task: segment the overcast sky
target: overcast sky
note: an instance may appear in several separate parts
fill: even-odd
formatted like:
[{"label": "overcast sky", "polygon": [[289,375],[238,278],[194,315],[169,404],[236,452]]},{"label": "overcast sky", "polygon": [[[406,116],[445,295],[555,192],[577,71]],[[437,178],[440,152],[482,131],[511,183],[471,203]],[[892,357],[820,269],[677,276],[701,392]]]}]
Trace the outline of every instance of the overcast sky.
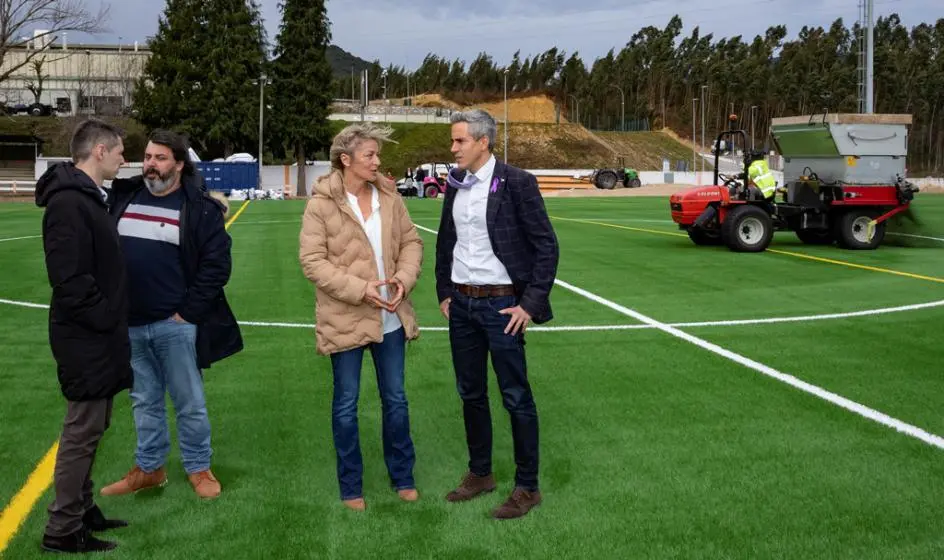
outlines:
[{"label": "overcast sky", "polygon": [[[415,69],[430,51],[450,59],[458,57],[469,62],[480,52],[487,51],[500,66],[509,62],[515,50],[521,50],[521,58],[558,46],[569,54],[577,51],[588,65],[612,48],[618,51],[638,29],[649,25],[663,27],[676,12],[682,17],[686,35],[695,25],[717,37],[740,35],[750,39],[773,25],[785,24],[792,39],[803,25],[826,26],[841,16],[849,27],[858,17],[857,0],[678,0],[668,1],[620,0],[329,0],[327,4],[334,44],[362,58]],[[141,41],[156,32],[157,21],[166,4],[160,0],[110,0],[109,32],[95,37],[69,37],[70,42],[111,43]],[[944,17],[941,0],[875,0],[875,18],[897,12],[907,27]],[[278,0],[260,0],[270,43],[275,41],[279,23]],[[89,6],[97,6],[101,0],[85,0]]]}]

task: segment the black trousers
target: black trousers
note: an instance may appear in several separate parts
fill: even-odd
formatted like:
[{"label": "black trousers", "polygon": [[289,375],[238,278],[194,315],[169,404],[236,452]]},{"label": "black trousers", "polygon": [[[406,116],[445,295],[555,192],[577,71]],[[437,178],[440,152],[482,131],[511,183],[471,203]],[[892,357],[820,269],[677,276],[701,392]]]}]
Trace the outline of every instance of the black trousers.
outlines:
[{"label": "black trousers", "polygon": [[510,319],[498,311],[517,305],[514,296],[472,298],[454,291],[452,297],[449,323],[451,347],[458,392],[463,402],[464,421],[469,452],[469,471],[482,476],[492,473],[492,426],[487,390],[487,361],[489,354],[496,374],[504,405],[510,416],[516,466],[515,485],[530,491],[538,491],[539,444],[537,411],[528,379],[523,334],[512,335],[503,333]]}]

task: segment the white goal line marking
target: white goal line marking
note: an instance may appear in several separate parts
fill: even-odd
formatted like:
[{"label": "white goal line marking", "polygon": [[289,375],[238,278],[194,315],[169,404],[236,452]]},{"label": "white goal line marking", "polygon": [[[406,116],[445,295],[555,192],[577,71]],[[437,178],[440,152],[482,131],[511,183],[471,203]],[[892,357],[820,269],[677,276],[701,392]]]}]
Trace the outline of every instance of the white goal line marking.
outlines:
[{"label": "white goal line marking", "polygon": [[[944,449],[944,438],[902,421],[876,410],[804,381],[700,338],[684,332],[675,327],[658,321],[652,318],[561,280],[555,280],[555,284],[575,293],[668,334],[772,378],[868,419],[924,442],[940,449]],[[420,229],[435,234],[439,232],[416,225]]]}]

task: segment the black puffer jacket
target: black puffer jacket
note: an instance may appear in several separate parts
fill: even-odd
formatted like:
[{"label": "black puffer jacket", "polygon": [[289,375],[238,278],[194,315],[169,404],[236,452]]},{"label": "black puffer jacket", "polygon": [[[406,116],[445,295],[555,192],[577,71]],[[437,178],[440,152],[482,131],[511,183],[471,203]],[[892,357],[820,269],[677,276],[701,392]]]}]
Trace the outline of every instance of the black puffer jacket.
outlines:
[{"label": "black puffer jacket", "polygon": [[128,308],[126,272],[115,222],[109,215],[100,190],[90,177],[70,163],[52,165],[37,183],[35,193],[36,205],[44,207],[43,234],[46,267],[52,294],[49,316],[49,338],[63,395],[70,401],[96,400],[111,397],[133,384],[129,335],[127,322]]}]

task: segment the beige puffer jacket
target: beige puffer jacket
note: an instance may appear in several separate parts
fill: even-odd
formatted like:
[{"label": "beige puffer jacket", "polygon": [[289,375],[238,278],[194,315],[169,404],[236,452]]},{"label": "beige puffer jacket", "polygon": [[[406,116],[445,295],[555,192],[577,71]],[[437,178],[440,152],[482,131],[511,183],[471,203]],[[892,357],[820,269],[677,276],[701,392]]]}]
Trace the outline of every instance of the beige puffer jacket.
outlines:
[{"label": "beige puffer jacket", "polygon": [[[307,202],[300,234],[300,262],[306,277],[316,285],[316,348],[318,353],[326,355],[382,341],[383,331],[381,310],[363,302],[368,282],[379,279],[375,258],[366,233],[347,201],[341,171],[333,170],[330,174],[322,177],[316,183],[313,197]],[[396,313],[402,323],[408,340],[416,339],[419,334],[415,313],[409,297],[420,275],[423,256],[423,244],[403,202],[393,183],[380,176],[375,184],[379,195],[384,267],[387,279],[396,279],[404,285],[405,296]]]}]

